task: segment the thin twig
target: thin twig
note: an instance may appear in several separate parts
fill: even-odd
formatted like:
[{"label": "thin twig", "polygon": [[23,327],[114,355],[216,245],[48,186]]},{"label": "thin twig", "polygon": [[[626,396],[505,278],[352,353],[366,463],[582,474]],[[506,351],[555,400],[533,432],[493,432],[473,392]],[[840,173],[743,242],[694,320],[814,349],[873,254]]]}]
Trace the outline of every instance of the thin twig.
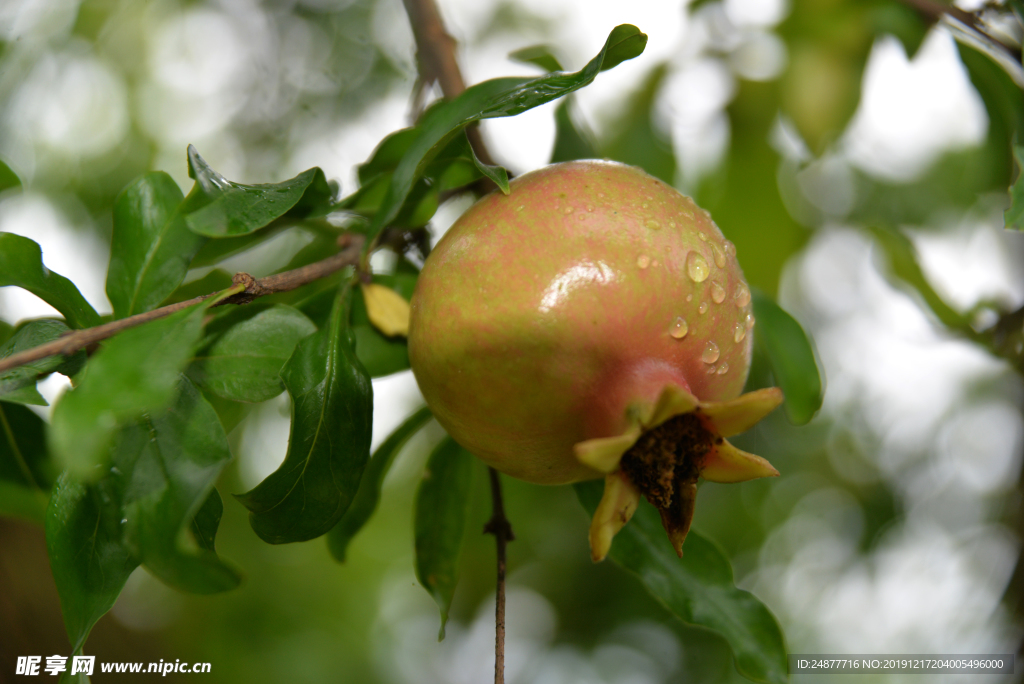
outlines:
[{"label": "thin twig", "polygon": [[492,517],[484,528],[484,534],[492,534],[496,537],[497,555],[497,580],[495,622],[495,684],[504,684],[504,661],[506,549],[507,543],[515,538],[510,524],[505,515],[499,473],[493,468],[488,468],[491,488],[493,509]]},{"label": "thin twig", "polygon": [[[445,98],[453,99],[465,90],[466,86],[455,56],[456,41],[447,31],[434,0],[403,0],[416,39],[420,78],[424,85],[434,82],[438,83]],[[483,163],[491,165],[495,164],[482,139],[479,126],[473,125],[467,128],[467,135],[477,156]]]},{"label": "thin twig", "polygon": [[[233,278],[234,285],[242,285],[246,289],[215,304],[246,304],[261,296],[292,290],[336,272],[347,266],[358,265],[364,241],[363,235],[345,234],[339,240],[340,252],[332,256],[296,269],[258,279],[246,273],[237,273]],[[0,360],[0,372],[54,355],[69,355],[115,335],[125,330],[170,315],[221,293],[215,292],[94,327],[70,332],[51,342],[12,355]]]}]

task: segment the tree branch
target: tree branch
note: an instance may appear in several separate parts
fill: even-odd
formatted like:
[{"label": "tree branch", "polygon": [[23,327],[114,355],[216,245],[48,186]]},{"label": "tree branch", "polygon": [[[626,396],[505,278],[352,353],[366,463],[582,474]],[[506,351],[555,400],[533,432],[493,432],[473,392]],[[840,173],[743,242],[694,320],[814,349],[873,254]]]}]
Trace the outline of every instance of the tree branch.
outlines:
[{"label": "tree branch", "polygon": [[[403,0],[412,28],[417,46],[417,56],[419,65],[420,79],[425,83],[438,82],[445,99],[453,99],[465,90],[466,86],[455,56],[456,41],[446,30],[437,6],[433,0]],[[481,162],[490,165],[495,164],[482,139],[479,127],[474,124],[467,128],[467,134],[474,151]]]},{"label": "tree branch", "polygon": [[507,543],[515,538],[510,524],[505,515],[499,474],[494,468],[488,467],[491,488],[493,509],[492,517],[483,530],[485,534],[492,534],[496,537],[497,555],[497,580],[495,622],[495,684],[504,684],[504,658],[506,549]]},{"label": "tree branch", "polygon": [[[215,304],[246,304],[261,296],[288,291],[335,273],[345,267],[358,264],[364,243],[363,236],[355,234],[344,234],[339,239],[340,252],[332,256],[296,269],[258,279],[246,273],[237,273],[233,278],[234,286],[244,286],[243,291]],[[113,336],[127,329],[167,316],[219,294],[215,292],[91,328],[72,331],[53,341],[12,355],[0,360],[0,372],[54,355],[69,355]]]}]

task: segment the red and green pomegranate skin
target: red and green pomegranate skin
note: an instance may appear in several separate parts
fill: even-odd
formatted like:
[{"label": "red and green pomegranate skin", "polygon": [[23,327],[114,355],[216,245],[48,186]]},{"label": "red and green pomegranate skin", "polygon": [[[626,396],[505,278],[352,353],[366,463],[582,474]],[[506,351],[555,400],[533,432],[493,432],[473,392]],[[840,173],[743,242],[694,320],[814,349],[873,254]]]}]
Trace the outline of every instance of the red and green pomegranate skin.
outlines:
[{"label": "red and green pomegranate skin", "polygon": [[670,186],[636,168],[612,162],[582,161],[552,165],[512,180],[510,194],[492,193],[473,205],[442,238],[424,265],[412,302],[409,342],[411,365],[424,396],[439,422],[458,442],[499,471],[533,483],[561,484],[604,476],[576,460],[573,445],[587,440],[621,435],[643,410],[650,410],[667,384],[679,386],[703,402],[725,402],[741,394],[752,354],[750,294],[732,247],[705,211]]}]

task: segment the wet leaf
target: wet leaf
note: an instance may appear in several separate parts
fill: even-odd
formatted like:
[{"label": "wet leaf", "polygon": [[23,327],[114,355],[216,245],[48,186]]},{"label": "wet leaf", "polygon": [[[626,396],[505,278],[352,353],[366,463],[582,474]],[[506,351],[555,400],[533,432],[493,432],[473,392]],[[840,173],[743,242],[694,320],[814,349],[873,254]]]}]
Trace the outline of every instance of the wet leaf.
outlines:
[{"label": "wet leaf", "polygon": [[236,497],[250,510],[250,523],[257,535],[269,543],[285,543],[312,539],[328,532],[344,515],[356,494],[369,454],[372,420],[372,389],[369,376],[356,357],[346,324],[351,292],[345,296],[338,294],[327,326],[300,342],[280,373],[292,400],[292,423],[287,454],[281,466],[252,490]]},{"label": "wet leaf", "polygon": [[424,426],[431,418],[433,413],[425,406],[411,415],[378,447],[371,457],[363,474],[356,496],[351,505],[337,525],[328,534],[328,547],[333,557],[340,562],[345,562],[348,544],[371,518],[379,503],[382,484],[396,456],[412,436]]},{"label": "wet leaf", "polygon": [[144,412],[159,409],[173,398],[180,372],[191,358],[202,331],[203,316],[215,299],[210,299],[169,316],[127,330],[104,342],[102,348],[88,362],[76,387],[65,393],[54,409],[49,437],[51,450],[58,462],[70,470],[75,477],[88,480],[101,476],[111,440],[121,425],[133,421]]},{"label": "wet leaf", "polygon": [[434,450],[429,459],[416,495],[415,520],[416,575],[421,584],[431,595],[439,607],[441,620],[438,640],[443,640],[450,607],[458,579],[459,559],[468,511],[474,457],[450,437],[446,437]]},{"label": "wet leaf", "polygon": [[384,197],[368,231],[372,238],[396,218],[423,169],[465,126],[482,119],[511,116],[559,98],[587,85],[602,71],[641,54],[646,44],[647,36],[631,25],[621,25],[613,29],[600,53],[579,72],[552,74],[537,78],[504,78],[487,81],[469,88],[456,98],[436,105],[425,113],[416,129],[417,137],[410,144],[392,175]]},{"label": "wet leaf", "polygon": [[189,174],[196,182],[187,200],[186,221],[192,232],[212,238],[224,238],[250,234],[286,214],[299,218],[325,214],[333,201],[334,192],[319,167],[314,167],[289,180],[273,184],[245,185],[228,180],[209,166],[191,144],[188,149]]},{"label": "wet leaf", "polygon": [[208,325],[206,336],[187,371],[188,375],[200,387],[225,399],[246,402],[260,402],[273,398],[285,389],[280,376],[282,368],[300,340],[316,332],[316,326],[298,310],[284,305],[254,305],[235,307]]},{"label": "wet leaf", "polygon": [[[116,435],[111,451],[111,464],[101,479],[87,485],[65,472],[58,480],[46,514],[47,547],[69,638],[76,653],[80,651],[95,622],[110,609],[133,570],[141,563],[163,581],[182,590],[203,593],[226,590],[238,585],[238,573],[209,550],[216,530],[207,506],[215,480],[230,456],[226,439],[214,412],[188,380],[182,378],[173,404],[126,426]],[[203,543],[189,549],[182,534],[197,515],[203,515]]]},{"label": "wet leaf", "polygon": [[165,172],[152,172],[144,175],[131,184],[118,195],[114,207],[110,265],[107,272],[106,292],[113,306],[115,318],[123,318],[155,308],[177,288],[184,279],[193,257],[207,240],[189,231],[183,216],[183,196],[175,181]]},{"label": "wet leaf", "polygon": [[10,233],[0,233],[0,286],[18,286],[38,296],[60,312],[71,328],[85,328],[100,325],[103,321],[70,280],[46,268],[39,245],[30,239]]},{"label": "wet leaf", "polygon": [[823,398],[823,388],[819,369],[808,337],[798,322],[767,296],[755,289],[753,293],[753,310],[756,320],[755,334],[757,342],[766,353],[775,381],[782,390],[785,397],[784,407],[791,422],[800,426],[810,421],[821,406]]},{"label": "wet leaf", "polygon": [[[778,622],[765,605],[750,593],[735,587],[731,565],[723,550],[692,529],[687,537],[682,558],[678,557],[665,536],[659,512],[643,500],[632,519],[616,536],[609,557],[619,565],[637,575],[648,591],[673,614],[684,622],[713,630],[723,636],[732,649],[737,669],[741,675],[754,681],[784,684],[789,681],[786,646]],[[591,516],[601,499],[603,482],[597,480],[574,485],[578,498]]]}]

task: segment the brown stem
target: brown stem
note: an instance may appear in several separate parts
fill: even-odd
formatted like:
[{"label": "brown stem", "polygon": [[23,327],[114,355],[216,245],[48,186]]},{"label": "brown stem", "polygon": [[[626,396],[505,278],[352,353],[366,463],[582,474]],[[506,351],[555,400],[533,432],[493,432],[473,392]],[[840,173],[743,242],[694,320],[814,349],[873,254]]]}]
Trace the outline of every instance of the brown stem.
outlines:
[{"label": "brown stem", "polygon": [[[347,266],[358,264],[364,242],[363,235],[347,234],[339,237],[340,252],[323,260],[292,270],[258,279],[246,273],[237,273],[233,278],[234,286],[243,286],[244,290],[219,302],[215,306],[226,304],[246,304],[258,297],[291,290],[329,275]],[[12,355],[0,360],[0,372],[54,355],[69,355],[130,328],[167,316],[219,294],[215,292],[91,328],[72,331],[53,341]]]},{"label": "brown stem", "polygon": [[[420,78],[424,84],[436,81],[446,99],[454,99],[466,89],[466,85],[457,62],[455,54],[456,41],[446,30],[435,0],[403,0],[412,28],[417,46]],[[466,132],[475,153],[482,163],[491,165],[495,163],[483,141],[478,126],[472,124]]]},{"label": "brown stem", "polygon": [[507,543],[515,538],[510,524],[505,515],[501,485],[498,472],[493,468],[488,468],[489,473],[493,507],[492,517],[484,528],[484,534],[492,534],[496,537],[497,555],[497,578],[495,624],[495,684],[504,684],[504,656],[506,549]]}]

